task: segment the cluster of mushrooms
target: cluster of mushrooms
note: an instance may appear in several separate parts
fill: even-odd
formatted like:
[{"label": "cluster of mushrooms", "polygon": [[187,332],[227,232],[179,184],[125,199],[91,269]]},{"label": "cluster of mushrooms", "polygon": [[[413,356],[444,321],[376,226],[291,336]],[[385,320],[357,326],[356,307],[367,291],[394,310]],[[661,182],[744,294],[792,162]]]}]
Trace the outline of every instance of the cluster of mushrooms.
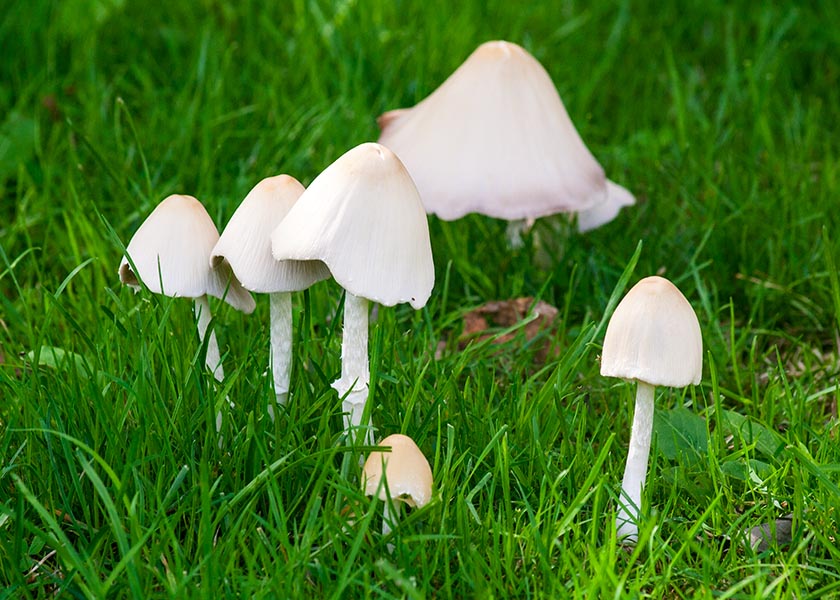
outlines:
[{"label": "cluster of mushrooms", "polygon": [[[192,196],[172,195],[161,202],[133,235],[119,268],[120,281],[138,289],[142,285],[154,293],[193,298],[200,340],[206,344],[206,366],[218,381],[224,378],[219,346],[211,329],[209,294],[248,314],[256,307],[250,292],[269,294],[271,363],[276,405],[269,407],[269,416],[289,401],[293,332],[291,295],[331,276],[345,289],[340,378],[332,384],[341,399],[347,442],[374,443],[369,407],[368,318],[370,301],[388,306],[406,302],[418,310],[425,305],[433,289],[435,275],[426,213],[451,221],[473,212],[511,221],[514,231],[533,219],[561,212],[573,215],[581,232],[602,225],[635,201],[629,191],[610,181],[578,135],[547,72],[533,56],[516,44],[498,41],[482,44],[436,91],[412,108],[389,111],[379,118],[380,143],[364,143],[345,153],[315,178],[307,189],[288,174],[263,179],[246,196],[220,235],[202,204]],[[618,305],[606,331],[600,373],[639,382],[629,453],[616,522],[618,539],[635,544],[651,437],[654,385],[681,386],[699,383],[702,367],[702,342],[696,314],[679,290],[660,276],[641,280]],[[431,499],[432,473],[428,462],[411,438],[398,434],[385,438],[364,464],[362,482],[366,493],[385,500],[384,533],[399,514],[397,501],[421,507]],[[224,415],[217,413],[217,430]]]}]

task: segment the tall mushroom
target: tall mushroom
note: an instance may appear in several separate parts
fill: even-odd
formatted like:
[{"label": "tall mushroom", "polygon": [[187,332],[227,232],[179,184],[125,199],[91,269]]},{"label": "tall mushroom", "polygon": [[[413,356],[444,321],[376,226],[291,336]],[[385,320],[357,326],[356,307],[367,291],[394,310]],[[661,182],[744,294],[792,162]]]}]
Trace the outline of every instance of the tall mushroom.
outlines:
[{"label": "tall mushroom", "polygon": [[404,503],[412,508],[425,506],[431,498],[433,475],[427,459],[417,445],[410,437],[400,434],[393,434],[382,440],[378,446],[388,450],[378,450],[371,452],[363,466],[362,485],[367,496],[376,496],[384,502],[383,527],[383,535],[387,535],[400,516],[400,503]]},{"label": "tall mushroom", "polygon": [[[255,309],[254,299],[241,286],[229,268],[225,264],[214,269],[209,266],[210,254],[219,237],[218,231],[203,205],[195,197],[184,195],[171,195],[163,200],[146,219],[131,238],[119,267],[120,281],[139,291],[141,280],[151,292],[169,296],[193,298],[200,340],[203,342],[211,319],[211,311],[207,299],[208,295],[223,299],[235,308],[249,314]],[[206,364],[217,380],[221,381],[224,377],[218,344],[212,331],[207,343]]]},{"label": "tall mushroom", "polygon": [[609,322],[605,336],[601,361],[601,375],[637,381],[637,394],[628,457],[622,484],[622,493],[616,520],[617,537],[630,544],[637,542],[642,490],[645,482],[653,422],[655,386],[682,387],[699,384],[702,372],[702,337],[697,317],[692,307],[677,287],[663,277],[654,276],[641,279],[626,295],[617,306]]},{"label": "tall mushroom", "polygon": [[[402,164],[390,150],[378,144],[364,143],[348,151],[318,175],[271,235],[273,257],[278,260],[318,260],[326,264],[335,280],[345,289],[341,377],[332,385],[343,399],[346,429],[360,428],[368,394],[369,374],[368,351],[368,314],[369,300],[388,306],[406,302],[416,309],[423,307],[430,296],[434,281],[434,272],[427,220],[414,183]],[[372,434],[368,426],[366,439],[372,442]]]},{"label": "tall mushroom", "polygon": [[[225,263],[229,264],[242,285],[253,292],[270,294],[270,339],[271,353],[270,364],[277,404],[285,404],[290,386],[293,334],[291,292],[302,290],[329,276],[329,272],[320,261],[276,261],[271,255],[271,234],[305,190],[296,179],[287,175],[264,178],[250,191],[233,215],[212,251],[211,265],[216,268]],[[269,405],[269,414],[273,420],[274,408]]]},{"label": "tall mushroom", "polygon": [[611,220],[622,206],[634,203],[634,197],[627,190],[607,180],[603,170],[580,138],[548,74],[539,62],[519,45],[503,41],[492,41],[480,45],[440,87],[414,107],[387,112],[377,120],[382,130],[379,142],[393,150],[403,162],[416,183],[426,210],[445,220],[453,220],[473,212],[508,220],[533,219],[561,212],[578,213],[580,230],[590,229]]}]

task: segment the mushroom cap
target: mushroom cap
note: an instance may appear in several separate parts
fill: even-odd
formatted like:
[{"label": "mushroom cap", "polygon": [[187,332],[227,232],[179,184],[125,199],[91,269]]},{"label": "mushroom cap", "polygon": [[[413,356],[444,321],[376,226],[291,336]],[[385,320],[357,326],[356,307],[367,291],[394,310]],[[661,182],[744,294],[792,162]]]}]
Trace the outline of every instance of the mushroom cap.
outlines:
[{"label": "mushroom cap", "polygon": [[682,387],[700,382],[702,371],[702,340],[700,326],[694,310],[679,289],[666,279],[658,276],[652,276],[640,280],[625,296],[617,306],[609,322],[604,340],[601,363],[601,375],[636,380],[656,386]]},{"label": "mushroom cap", "polygon": [[211,266],[217,267],[226,260],[239,280],[245,288],[257,293],[270,293],[300,291],[329,276],[329,271],[321,261],[276,261],[271,254],[271,234],[306,189],[294,178],[286,174],[263,179],[248,194],[232,216],[212,251]]},{"label": "mushroom cap", "polygon": [[413,108],[386,112],[378,120],[382,130],[379,142],[391,148],[403,162],[416,183],[426,210],[446,220],[453,220],[472,212],[509,220],[541,217],[560,212],[578,212],[593,208],[606,201],[608,194],[604,171],[586,147],[576,130],[549,75],[538,61],[519,45],[503,41],[492,41],[480,45],[443,84]]},{"label": "mushroom cap", "polygon": [[216,227],[202,204],[195,197],[184,195],[170,195],[157,206],[136,231],[125,250],[131,258],[138,272],[133,271],[125,255],[121,260],[119,274],[121,282],[139,290],[140,279],[153,292],[170,296],[195,298],[205,295],[221,298],[239,310],[249,313],[255,309],[255,302],[251,295],[240,285],[229,266],[223,265],[213,270],[209,265],[210,254],[219,237]]},{"label": "mushroom cap", "polygon": [[410,437],[400,434],[392,434],[377,444],[381,447],[390,447],[390,451],[373,451],[364,463],[362,479],[366,496],[377,494],[382,501],[387,501],[386,486],[380,484],[384,473],[392,500],[401,501],[412,507],[421,507],[427,504],[431,498],[432,482],[433,481],[431,468],[426,458],[416,444]]},{"label": "mushroom cap", "polygon": [[352,294],[389,306],[408,301],[416,310],[426,304],[434,284],[434,271],[427,219],[416,188],[410,176],[394,153],[379,144],[364,143],[348,151],[318,175],[271,235],[272,253],[276,260],[319,260],[324,262],[338,283]]}]

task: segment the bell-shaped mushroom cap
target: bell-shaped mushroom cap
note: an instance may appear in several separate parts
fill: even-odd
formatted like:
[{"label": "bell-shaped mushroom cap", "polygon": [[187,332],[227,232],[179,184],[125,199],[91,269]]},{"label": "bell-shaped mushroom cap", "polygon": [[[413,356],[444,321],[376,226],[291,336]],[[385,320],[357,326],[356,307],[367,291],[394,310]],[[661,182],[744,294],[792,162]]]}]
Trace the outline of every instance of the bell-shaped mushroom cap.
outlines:
[{"label": "bell-shaped mushroom cap", "polygon": [[221,235],[212,252],[211,265],[216,268],[224,261],[230,264],[236,276],[245,288],[257,293],[270,293],[300,291],[329,276],[329,271],[321,261],[276,261],[271,254],[271,234],[306,189],[295,179],[285,174],[263,179],[248,194],[234,213]]},{"label": "bell-shaped mushroom cap", "polygon": [[626,295],[617,306],[608,325],[604,341],[601,363],[601,375],[641,381],[656,386],[682,387],[700,382],[702,371],[702,338],[698,319],[692,307],[677,287],[663,277],[654,276],[641,279]]},{"label": "bell-shaped mushroom cap", "polygon": [[392,434],[379,443],[379,447],[390,447],[390,451],[374,451],[368,457],[363,467],[363,482],[366,495],[371,496],[378,493],[378,497],[383,501],[387,501],[386,485],[381,485],[383,470],[392,500],[399,500],[413,507],[421,507],[428,503],[431,498],[432,482],[432,473],[430,465],[420,449],[410,437],[400,434]]},{"label": "bell-shaped mushroom cap", "polygon": [[548,74],[536,59],[518,45],[503,41],[482,43],[438,89],[411,109],[388,111],[377,120],[382,130],[379,142],[393,150],[405,165],[418,187],[426,211],[451,221],[472,212],[509,220],[541,217],[560,212],[578,212],[594,208],[606,201],[608,193],[604,171],[581,140]]},{"label": "bell-shaped mushroom cap", "polygon": [[138,272],[134,272],[126,257],[122,258],[119,270],[120,279],[122,283],[139,289],[139,279],[153,292],[170,296],[195,298],[206,295],[222,298],[238,310],[249,313],[255,309],[255,301],[247,291],[243,289],[227,265],[214,269],[209,266],[210,254],[219,237],[216,227],[202,204],[193,197],[185,195],[171,195],[162,201],[152,212],[134,234],[126,249]]},{"label": "bell-shaped mushroom cap", "polygon": [[364,143],[348,151],[318,175],[271,235],[273,257],[278,260],[319,260],[324,262],[338,283],[352,294],[389,306],[408,301],[416,310],[426,304],[434,284],[434,268],[427,219],[412,179],[394,153],[379,144]]}]

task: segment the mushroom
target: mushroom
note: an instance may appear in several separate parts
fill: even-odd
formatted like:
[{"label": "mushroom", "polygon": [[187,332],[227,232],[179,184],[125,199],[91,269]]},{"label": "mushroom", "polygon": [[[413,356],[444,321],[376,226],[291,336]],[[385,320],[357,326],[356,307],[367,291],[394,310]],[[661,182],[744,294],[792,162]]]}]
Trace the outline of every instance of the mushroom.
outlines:
[{"label": "mushroom", "polygon": [[[271,233],[282,220],[304,191],[304,187],[295,179],[285,174],[263,179],[247,195],[233,215],[212,251],[210,264],[215,268],[228,263],[244,288],[253,292],[269,294],[270,310],[270,337],[271,355],[270,364],[277,404],[285,405],[290,387],[293,336],[291,292],[302,290],[329,276],[329,272],[320,261],[275,261],[271,253]],[[270,405],[267,410],[273,421],[274,407]]]},{"label": "mushroom", "polygon": [[[341,377],[332,385],[343,399],[345,427],[348,431],[361,426],[369,385],[368,338],[369,300],[388,306],[406,302],[416,309],[422,308],[429,298],[434,282],[434,269],[427,221],[418,193],[410,176],[394,153],[379,144],[364,143],[348,151],[318,175],[274,231],[271,237],[273,257],[278,260],[318,260],[326,264],[335,280],[345,289]],[[366,439],[372,442],[372,434],[368,426]]]},{"label": "mushroom", "polygon": [[538,61],[519,45],[503,41],[492,41],[480,45],[440,87],[414,107],[386,112],[377,120],[381,130],[379,142],[394,151],[403,162],[416,183],[426,210],[445,220],[453,220],[473,212],[508,220],[529,220],[561,212],[578,213],[580,230],[595,227],[614,218],[621,206],[634,203],[634,198],[626,189],[606,179],[604,171],[586,147],[571,121],[549,75]]},{"label": "mushroom", "polygon": [[433,479],[431,468],[424,454],[410,437],[400,434],[393,434],[382,440],[378,446],[389,450],[378,450],[371,452],[364,464],[362,478],[364,491],[367,496],[376,496],[384,502],[383,527],[383,535],[387,535],[400,518],[400,503],[404,503],[412,508],[425,506],[431,498],[431,491]]},{"label": "mushroom", "polygon": [[645,482],[653,421],[655,386],[682,387],[699,384],[702,372],[702,337],[697,317],[692,307],[677,287],[663,277],[653,276],[640,280],[626,295],[617,306],[609,322],[604,339],[600,371],[603,376],[624,378],[637,381],[637,392],[628,457],[622,484],[622,493],[616,519],[617,537],[630,545],[637,542],[642,490]]},{"label": "mushroom", "polygon": [[[218,231],[203,205],[195,197],[184,195],[170,195],[157,206],[133,235],[119,266],[120,281],[139,291],[141,280],[151,292],[169,296],[193,298],[199,337],[203,343],[212,316],[207,295],[223,299],[235,308],[249,314],[255,309],[254,299],[241,286],[227,265],[222,265],[214,269],[209,266],[210,254],[219,237]],[[225,377],[215,333],[211,331],[207,344],[206,365],[219,382]]]}]

